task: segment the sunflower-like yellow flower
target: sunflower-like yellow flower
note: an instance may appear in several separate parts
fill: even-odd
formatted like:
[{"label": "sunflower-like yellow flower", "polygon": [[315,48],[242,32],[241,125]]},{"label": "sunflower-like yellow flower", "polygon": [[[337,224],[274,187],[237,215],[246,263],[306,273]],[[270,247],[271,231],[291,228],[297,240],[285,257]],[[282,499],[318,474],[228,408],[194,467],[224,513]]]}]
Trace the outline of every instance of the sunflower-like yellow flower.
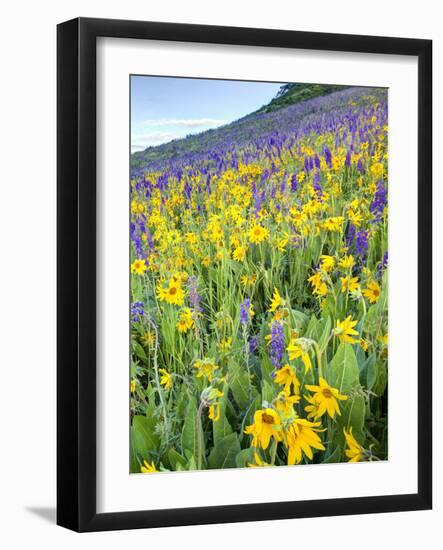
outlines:
[{"label": "sunflower-like yellow flower", "polygon": [[342,286],[341,291],[343,292],[350,291],[348,292],[353,292],[359,289],[360,286],[358,282],[358,278],[356,277],[340,277]]},{"label": "sunflower-like yellow flower", "polygon": [[305,400],[310,404],[306,406],[305,405],[304,410],[308,413],[307,418],[310,419],[314,419],[319,418],[318,414],[319,404],[313,397],[308,395],[304,395]]},{"label": "sunflower-like yellow flower", "polygon": [[288,449],[288,465],[300,464],[304,454],[308,459],[313,460],[313,454],[312,449],[325,450],[325,448],[317,432],[324,431],[318,428],[321,425],[320,422],[311,422],[305,419],[295,418],[286,430],[285,433],[285,438]]},{"label": "sunflower-like yellow flower", "polygon": [[355,265],[355,261],[352,255],[345,255],[344,257],[340,259],[339,264],[340,267],[344,269],[349,269],[353,267]]},{"label": "sunflower-like yellow flower", "polygon": [[166,390],[167,388],[169,391],[172,387],[173,383],[172,375],[165,369],[161,368],[160,367],[159,372],[161,375],[160,384],[164,386]]},{"label": "sunflower-like yellow flower", "polygon": [[185,333],[191,329],[195,327],[195,323],[191,309],[187,307],[182,309],[180,315],[179,320],[176,325],[177,328],[180,333]]},{"label": "sunflower-like yellow flower", "polygon": [[290,360],[294,360],[300,357],[305,367],[305,373],[312,369],[312,363],[309,354],[302,344],[296,339],[291,339],[289,346],[287,348]]},{"label": "sunflower-like yellow flower", "polygon": [[284,391],[289,392],[291,391],[291,386],[292,384],[294,393],[298,394],[300,387],[300,383],[293,368],[288,364],[287,364],[276,371],[274,381],[280,385],[284,385]]},{"label": "sunflower-like yellow flower", "polygon": [[316,405],[318,405],[318,409],[314,418],[317,419],[322,417],[326,413],[333,419],[336,415],[341,416],[340,406],[339,408],[338,400],[347,400],[347,396],[340,394],[338,389],[331,387],[324,378],[320,377],[319,380],[319,385],[305,385],[306,389],[314,393],[312,398]]},{"label": "sunflower-like yellow flower", "polygon": [[363,448],[359,444],[354,437],[352,433],[352,426],[349,431],[343,430],[348,448],[345,451],[345,455],[349,458],[349,462],[358,462],[362,460],[364,455],[363,454]]},{"label": "sunflower-like yellow flower", "polygon": [[274,291],[272,299],[271,304],[268,310],[269,312],[273,312],[279,307],[283,304],[283,300],[281,297],[277,288],[274,288]]},{"label": "sunflower-like yellow flower", "polygon": [[245,428],[244,432],[253,436],[252,446],[267,449],[272,437],[277,443],[283,440],[281,421],[279,414],[273,409],[267,408],[258,410],[254,413],[254,423],[251,425]]},{"label": "sunflower-like yellow flower", "polygon": [[141,467],[141,472],[144,473],[151,473],[158,472],[158,471],[153,460],[152,463],[149,463],[146,459],[145,461],[144,459],[143,464]]},{"label": "sunflower-like yellow flower", "polygon": [[296,394],[297,395],[290,395],[290,392],[283,390],[278,395],[275,401],[275,405],[277,410],[282,416],[284,418],[292,416],[294,414],[294,410],[293,405],[300,401],[300,396]]},{"label": "sunflower-like yellow flower", "polygon": [[135,379],[131,379],[130,384],[130,392],[133,393],[135,392],[136,386],[136,381]]},{"label": "sunflower-like yellow flower", "polygon": [[179,277],[173,276],[170,280],[168,285],[166,289],[161,281],[157,284],[157,296],[160,301],[164,301],[170,304],[182,306],[184,301],[184,292],[182,286],[182,281]]},{"label": "sunflower-like yellow flower", "polygon": [[367,285],[367,288],[362,291],[362,293],[369,301],[372,304],[377,302],[380,296],[381,289],[377,282],[375,280],[371,280]]},{"label": "sunflower-like yellow flower", "polygon": [[247,286],[253,286],[255,283],[257,279],[257,275],[253,274],[249,276],[245,275],[242,275],[240,279],[241,284],[246,287]]},{"label": "sunflower-like yellow flower", "polygon": [[351,316],[349,316],[342,321],[337,321],[335,332],[341,342],[346,343],[355,344],[359,340],[352,337],[354,336],[358,336],[358,332],[354,328],[358,322],[357,320],[352,320]]},{"label": "sunflower-like yellow flower", "polygon": [[232,253],[232,258],[236,261],[240,261],[238,262],[244,261],[248,248],[248,247],[243,245],[239,245],[234,249]]},{"label": "sunflower-like yellow flower", "polygon": [[134,273],[138,275],[143,275],[146,270],[147,270],[146,261],[143,259],[136,259],[131,265],[131,273]]},{"label": "sunflower-like yellow flower", "polygon": [[221,411],[219,399],[225,394],[219,390],[215,388],[211,390],[209,398],[211,403],[209,407],[209,414],[208,412],[209,419],[213,420],[213,422],[217,422],[220,418]]},{"label": "sunflower-like yellow flower", "polygon": [[341,229],[341,227],[344,222],[344,218],[340,216],[338,217],[334,217],[328,218],[323,222],[323,226],[327,231],[334,232],[339,232]]},{"label": "sunflower-like yellow flower", "polygon": [[269,230],[266,228],[258,224],[255,224],[250,230],[248,235],[249,237],[250,242],[254,243],[255,244],[259,244],[264,241],[268,239],[269,235]]},{"label": "sunflower-like yellow flower", "polygon": [[315,274],[308,278],[308,282],[312,285],[313,289],[313,294],[315,294],[319,296],[323,296],[327,294],[328,290],[327,286],[322,277],[321,271],[317,271]]},{"label": "sunflower-like yellow flower", "polygon": [[210,383],[212,381],[214,373],[219,367],[209,359],[205,359],[201,360],[195,362],[194,366],[197,370],[197,378],[206,377]]},{"label": "sunflower-like yellow flower", "polygon": [[335,259],[333,256],[327,255],[324,255],[320,256],[320,268],[329,273],[334,268],[335,264]]}]

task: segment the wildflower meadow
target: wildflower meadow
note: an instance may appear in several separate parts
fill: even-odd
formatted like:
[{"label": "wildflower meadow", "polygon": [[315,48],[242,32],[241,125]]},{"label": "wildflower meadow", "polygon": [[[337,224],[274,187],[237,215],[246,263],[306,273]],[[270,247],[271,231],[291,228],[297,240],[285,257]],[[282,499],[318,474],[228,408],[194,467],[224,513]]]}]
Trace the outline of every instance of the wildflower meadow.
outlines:
[{"label": "wildflower meadow", "polygon": [[278,96],[286,100],[228,124],[131,155],[130,213],[130,359],[131,473],[377,461],[387,459],[388,301],[388,110],[386,89],[345,87],[291,103],[291,85],[283,86]]}]

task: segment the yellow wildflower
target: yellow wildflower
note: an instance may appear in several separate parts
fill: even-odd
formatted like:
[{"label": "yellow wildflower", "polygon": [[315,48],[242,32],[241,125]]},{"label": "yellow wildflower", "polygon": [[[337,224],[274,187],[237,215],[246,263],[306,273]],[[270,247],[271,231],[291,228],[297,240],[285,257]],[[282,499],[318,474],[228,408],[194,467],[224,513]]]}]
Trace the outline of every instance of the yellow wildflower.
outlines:
[{"label": "yellow wildflower", "polygon": [[268,310],[269,312],[273,312],[279,307],[283,304],[283,300],[281,297],[277,288],[274,288],[273,298],[272,299],[270,308]]},{"label": "yellow wildflower", "polygon": [[296,418],[290,425],[285,432],[288,449],[288,465],[300,464],[304,453],[311,461],[313,458],[313,454],[312,449],[325,450],[325,449],[317,432],[322,431],[317,427],[321,425],[320,422],[311,422],[307,420],[299,418]]},{"label": "yellow wildflower", "polygon": [[368,299],[371,304],[377,302],[380,296],[381,289],[377,282],[375,280],[371,280],[367,285],[367,288],[362,291],[362,294]]},{"label": "yellow wildflower", "polygon": [[292,360],[296,359],[300,357],[305,367],[305,373],[312,369],[312,363],[308,353],[300,342],[297,342],[297,339],[292,339],[287,349],[289,355],[289,359]]},{"label": "yellow wildflower", "polygon": [[281,420],[277,412],[270,408],[257,410],[254,415],[254,423],[244,429],[245,433],[253,436],[252,446],[267,449],[272,437],[277,442],[282,441]]},{"label": "yellow wildflower", "polygon": [[349,462],[358,462],[362,460],[363,456],[363,450],[352,434],[352,426],[349,431],[343,430],[345,437],[347,446],[348,444],[348,449],[345,450],[345,455],[349,458]]},{"label": "yellow wildflower", "polygon": [[323,416],[327,412],[332,419],[337,415],[341,416],[338,400],[346,400],[347,396],[340,394],[338,389],[331,387],[324,378],[320,377],[319,380],[319,385],[307,385],[305,386],[308,391],[314,392],[313,399],[318,406],[318,410],[315,417],[317,419]]},{"label": "yellow wildflower", "polygon": [[151,473],[158,472],[153,460],[151,464],[146,460],[143,460],[144,464],[141,467],[141,472],[144,473]]},{"label": "yellow wildflower", "polygon": [[360,287],[357,277],[341,277],[342,288],[341,289],[342,292],[347,292],[345,291],[353,292],[359,289]]},{"label": "yellow wildflower", "polygon": [[160,384],[164,386],[166,390],[167,389],[169,390],[172,388],[173,380],[171,375],[166,369],[160,368],[159,370],[160,376],[161,374]]},{"label": "yellow wildflower", "polygon": [[299,393],[300,383],[292,367],[288,364],[283,366],[283,367],[276,371],[274,381],[280,385],[284,385],[284,389],[287,393],[291,391],[291,386],[292,384],[294,393]]},{"label": "yellow wildflower", "polygon": [[350,315],[345,320],[341,321],[337,321],[335,332],[338,336],[341,342],[353,344],[359,340],[354,339],[353,336],[358,336],[358,332],[354,328],[358,322],[357,320],[353,321]]},{"label": "yellow wildflower", "polygon": [[147,269],[146,263],[144,259],[136,259],[131,265],[131,273],[134,273],[142,276]]},{"label": "yellow wildflower", "polygon": [[256,224],[250,229],[249,234],[249,240],[253,243],[258,244],[268,239],[269,235],[269,230],[261,225]]}]

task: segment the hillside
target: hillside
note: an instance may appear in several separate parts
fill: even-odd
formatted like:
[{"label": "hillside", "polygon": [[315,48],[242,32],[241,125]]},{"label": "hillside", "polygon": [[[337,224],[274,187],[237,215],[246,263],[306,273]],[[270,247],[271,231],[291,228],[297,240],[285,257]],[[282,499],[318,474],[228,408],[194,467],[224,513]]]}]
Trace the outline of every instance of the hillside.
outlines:
[{"label": "hillside", "polygon": [[[277,95],[269,104],[262,107],[257,111],[229,124],[157,146],[149,147],[143,151],[132,154],[131,159],[131,170],[136,172],[148,166],[152,169],[166,161],[171,162],[184,159],[191,156],[208,154],[208,152],[216,150],[221,154],[236,146],[261,139],[270,134],[287,133],[292,133],[296,128],[300,129],[303,124],[308,124],[311,117],[334,111],[336,117],[347,109],[350,101],[365,102],[366,88],[323,85],[299,84],[284,85]],[[385,90],[379,89],[375,92],[385,96]]]}]

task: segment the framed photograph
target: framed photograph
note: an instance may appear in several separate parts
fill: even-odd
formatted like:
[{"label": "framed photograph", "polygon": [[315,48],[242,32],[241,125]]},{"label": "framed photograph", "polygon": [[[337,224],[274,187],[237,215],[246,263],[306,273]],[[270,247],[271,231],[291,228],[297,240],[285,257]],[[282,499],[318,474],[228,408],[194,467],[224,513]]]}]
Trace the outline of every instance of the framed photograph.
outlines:
[{"label": "framed photograph", "polygon": [[431,231],[432,169],[432,41],[426,40],[80,18],[58,25],[58,524],[77,531],[91,531],[429,509],[432,505],[432,260]]}]

